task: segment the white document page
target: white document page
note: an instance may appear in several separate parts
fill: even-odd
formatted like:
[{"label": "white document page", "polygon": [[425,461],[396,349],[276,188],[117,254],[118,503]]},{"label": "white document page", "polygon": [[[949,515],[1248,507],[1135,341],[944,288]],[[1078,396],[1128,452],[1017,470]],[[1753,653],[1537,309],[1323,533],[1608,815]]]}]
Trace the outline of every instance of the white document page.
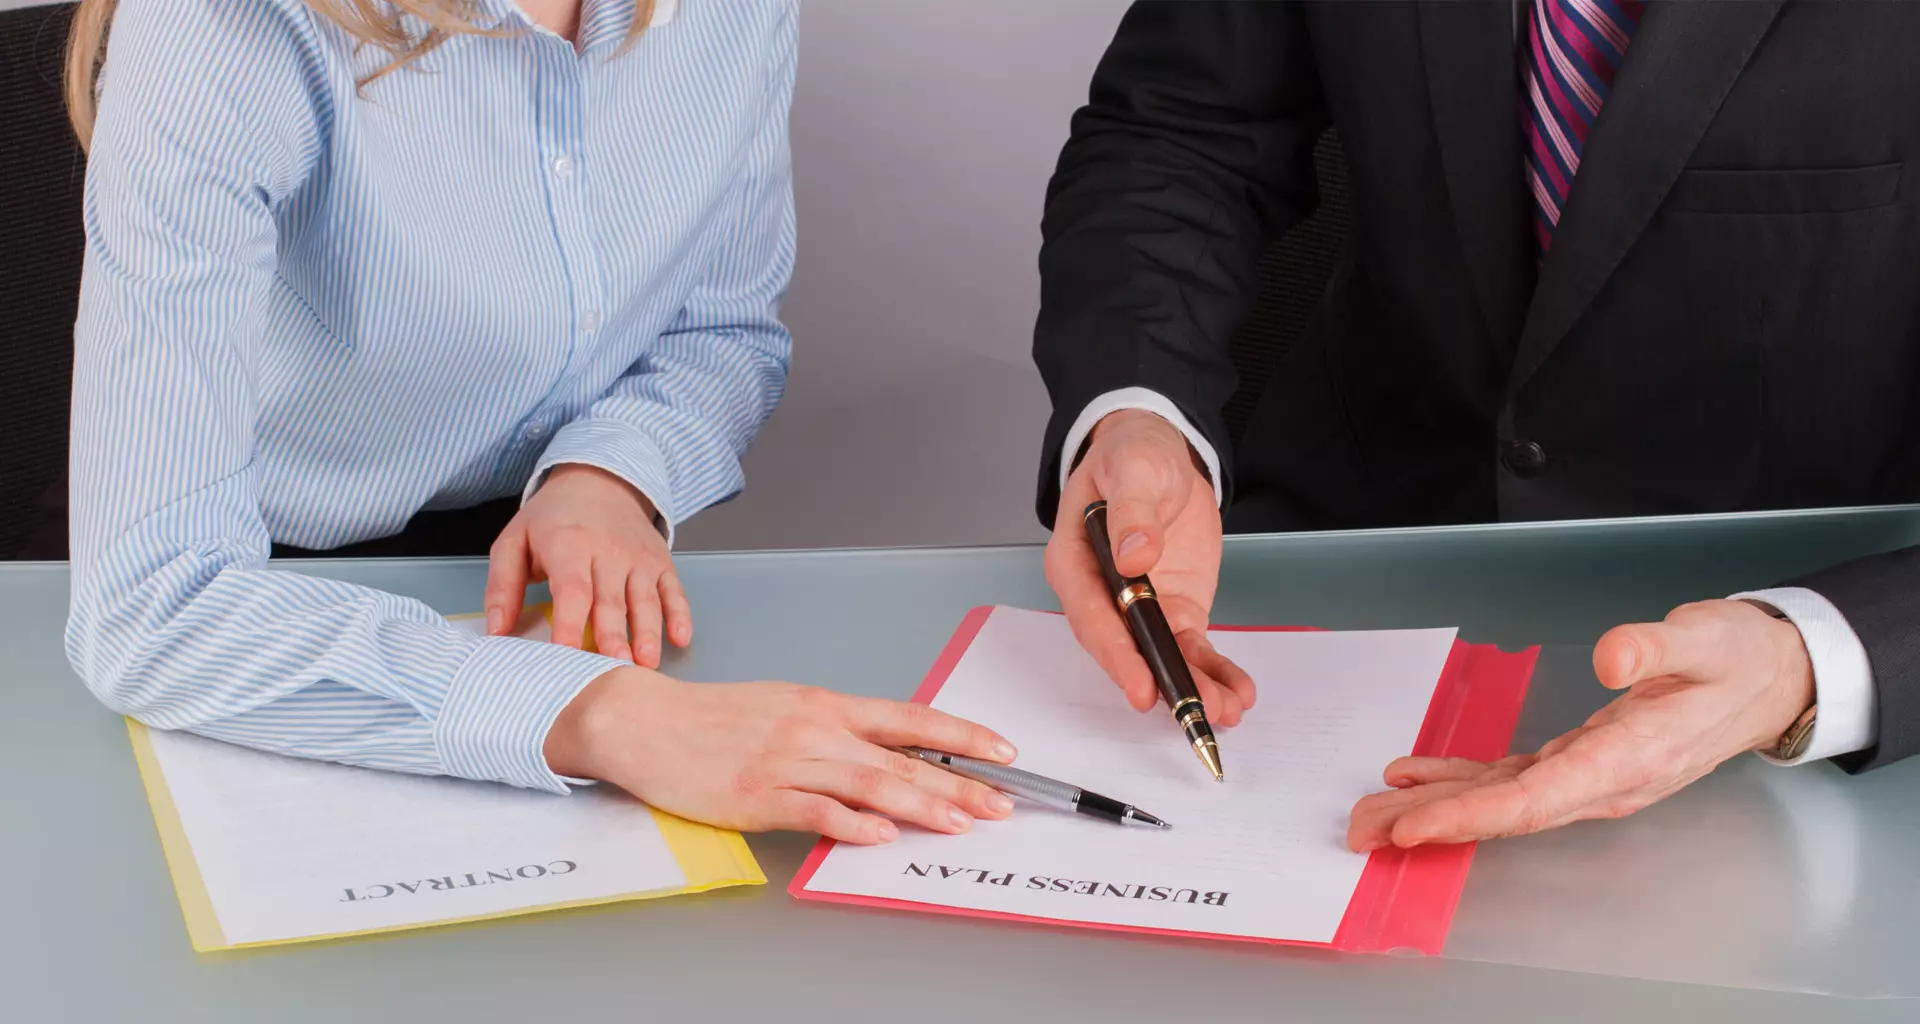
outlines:
[{"label": "white document page", "polygon": [[1226,781],[1217,784],[1198,761],[1164,706],[1136,713],[1076,643],[1063,616],[997,607],[936,696],[933,707],[991,726],[1019,748],[1018,767],[1118,799],[1171,822],[1170,831],[1127,827],[1019,802],[1006,822],[982,821],[961,837],[903,828],[900,840],[884,847],[835,846],[805,889],[1073,921],[1262,938],[1331,942],[1368,859],[1344,846],[1349,810],[1360,797],[1383,788],[1381,773],[1391,759],[1411,752],[1455,637],[1453,629],[1350,632],[1212,632],[1213,644],[1250,673],[1258,687],[1257,705],[1235,729],[1217,729]]},{"label": "white document page", "polygon": [[486,783],[386,772],[273,755],[188,734],[151,730],[151,744],[227,943],[238,945],[436,922],[681,887],[686,878],[647,806],[610,787],[586,787],[566,797]]}]

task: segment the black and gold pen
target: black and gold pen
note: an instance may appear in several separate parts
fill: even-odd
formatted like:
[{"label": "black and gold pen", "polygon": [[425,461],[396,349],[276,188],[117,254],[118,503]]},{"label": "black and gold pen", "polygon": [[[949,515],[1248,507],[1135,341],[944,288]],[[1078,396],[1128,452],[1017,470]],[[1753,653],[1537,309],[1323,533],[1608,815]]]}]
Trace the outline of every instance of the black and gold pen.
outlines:
[{"label": "black and gold pen", "polygon": [[1085,528],[1099,565],[1134,640],[1176,722],[1182,727],[1196,754],[1218,782],[1224,779],[1218,747],[1186,659],[1160,606],[1151,582],[1146,576],[1122,577],[1116,565],[1108,532],[1105,500],[1089,504],[1084,514]]}]

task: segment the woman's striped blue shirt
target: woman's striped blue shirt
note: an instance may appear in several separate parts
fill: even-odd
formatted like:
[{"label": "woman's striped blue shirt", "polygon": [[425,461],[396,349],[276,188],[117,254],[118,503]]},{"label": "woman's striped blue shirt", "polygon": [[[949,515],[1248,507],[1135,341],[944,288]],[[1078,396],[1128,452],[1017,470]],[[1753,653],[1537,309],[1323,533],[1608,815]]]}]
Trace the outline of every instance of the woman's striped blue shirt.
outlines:
[{"label": "woman's striped blue shirt", "polygon": [[622,51],[633,0],[585,0],[580,47],[532,25],[510,0],[476,0],[481,22],[503,34],[455,37],[411,67],[357,86],[387,59],[294,0],[122,0],[112,28],[86,190],[86,267],[77,332],[72,445],[72,599],[67,645],[75,669],[108,706],[147,722],[299,756],[565,791],[540,752],[553,716],[611,660],[562,647],[459,631],[417,600],[267,567],[272,541],[320,549],[396,532],[417,512],[521,493],[556,463],[597,464],[636,485],[675,523],[741,490],[741,453],[782,392],[791,344],[776,315],[796,252],[786,119],[794,75],[797,0],[663,0],[647,33]]}]

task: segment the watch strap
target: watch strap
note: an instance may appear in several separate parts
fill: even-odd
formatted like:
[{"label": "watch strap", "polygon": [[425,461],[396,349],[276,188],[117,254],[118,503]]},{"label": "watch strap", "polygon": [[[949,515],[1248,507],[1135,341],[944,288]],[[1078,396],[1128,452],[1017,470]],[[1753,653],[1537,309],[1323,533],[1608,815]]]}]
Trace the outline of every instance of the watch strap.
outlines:
[{"label": "watch strap", "polygon": [[[1774,745],[1761,751],[1766,757],[1781,761],[1793,761],[1804,753],[1811,741],[1817,719],[1818,704],[1817,699],[1784,731]],[[1779,620],[1792,621],[1783,611],[1769,603],[1751,598],[1742,598],[1743,601]]]}]

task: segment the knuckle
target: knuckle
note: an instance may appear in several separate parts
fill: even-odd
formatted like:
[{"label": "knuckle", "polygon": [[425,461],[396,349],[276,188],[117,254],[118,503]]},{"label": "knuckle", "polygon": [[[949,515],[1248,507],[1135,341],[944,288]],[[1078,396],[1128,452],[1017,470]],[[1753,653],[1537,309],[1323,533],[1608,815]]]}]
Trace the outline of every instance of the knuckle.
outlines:
[{"label": "knuckle", "polygon": [[752,685],[762,690],[766,695],[765,699],[769,707],[778,709],[784,713],[791,714],[797,709],[802,708],[801,695],[806,688],[798,684],[782,681],[760,681]]},{"label": "knuckle", "polygon": [[826,833],[830,828],[834,817],[832,805],[823,799],[806,802],[800,813],[800,822],[807,830],[818,833]]},{"label": "knuckle", "polygon": [[990,750],[1002,739],[992,729],[969,722],[961,721],[957,724],[957,735],[973,748],[981,750]]},{"label": "knuckle", "polygon": [[1597,810],[1597,816],[1607,819],[1617,819],[1626,817],[1635,813],[1649,805],[1652,801],[1636,796],[1629,795],[1616,798],[1605,803]]},{"label": "knuckle", "polygon": [[803,716],[787,716],[775,721],[774,732],[775,742],[782,749],[797,751],[810,750],[820,746],[827,732],[811,719]]},{"label": "knuckle", "polygon": [[1548,825],[1547,810],[1544,804],[1530,793],[1523,790],[1522,804],[1514,818],[1515,827],[1509,834],[1521,834],[1539,831]]},{"label": "knuckle", "polygon": [[922,764],[919,760],[892,750],[884,750],[885,771],[905,781],[912,782],[918,778]]},{"label": "knuckle", "polygon": [[862,765],[854,769],[849,781],[849,787],[853,793],[863,798],[870,798],[878,795],[885,787],[890,777],[885,770],[869,765]]},{"label": "knuckle", "polygon": [[1682,604],[1676,607],[1668,614],[1667,619],[1671,621],[1693,619],[1709,613],[1715,602],[1705,601],[1695,601]]},{"label": "knuckle", "polygon": [[1619,780],[1623,787],[1636,789],[1652,785],[1662,773],[1659,768],[1662,758],[1658,752],[1650,749],[1641,757],[1622,767]]},{"label": "knuckle", "polygon": [[739,802],[748,803],[758,799],[771,788],[768,774],[758,767],[743,769],[735,774],[729,785],[730,794]]},{"label": "knuckle", "polygon": [[1636,665],[1643,669],[1659,665],[1664,659],[1664,647],[1661,636],[1655,629],[1639,629],[1622,634],[1626,645],[1636,659]]},{"label": "knuckle", "polygon": [[1096,658],[1112,675],[1145,673],[1149,671],[1146,663],[1129,637],[1123,635],[1104,638],[1095,654]]},{"label": "knuckle", "polygon": [[813,687],[797,687],[794,696],[799,706],[810,715],[828,715],[837,711],[838,695],[824,689]]}]

